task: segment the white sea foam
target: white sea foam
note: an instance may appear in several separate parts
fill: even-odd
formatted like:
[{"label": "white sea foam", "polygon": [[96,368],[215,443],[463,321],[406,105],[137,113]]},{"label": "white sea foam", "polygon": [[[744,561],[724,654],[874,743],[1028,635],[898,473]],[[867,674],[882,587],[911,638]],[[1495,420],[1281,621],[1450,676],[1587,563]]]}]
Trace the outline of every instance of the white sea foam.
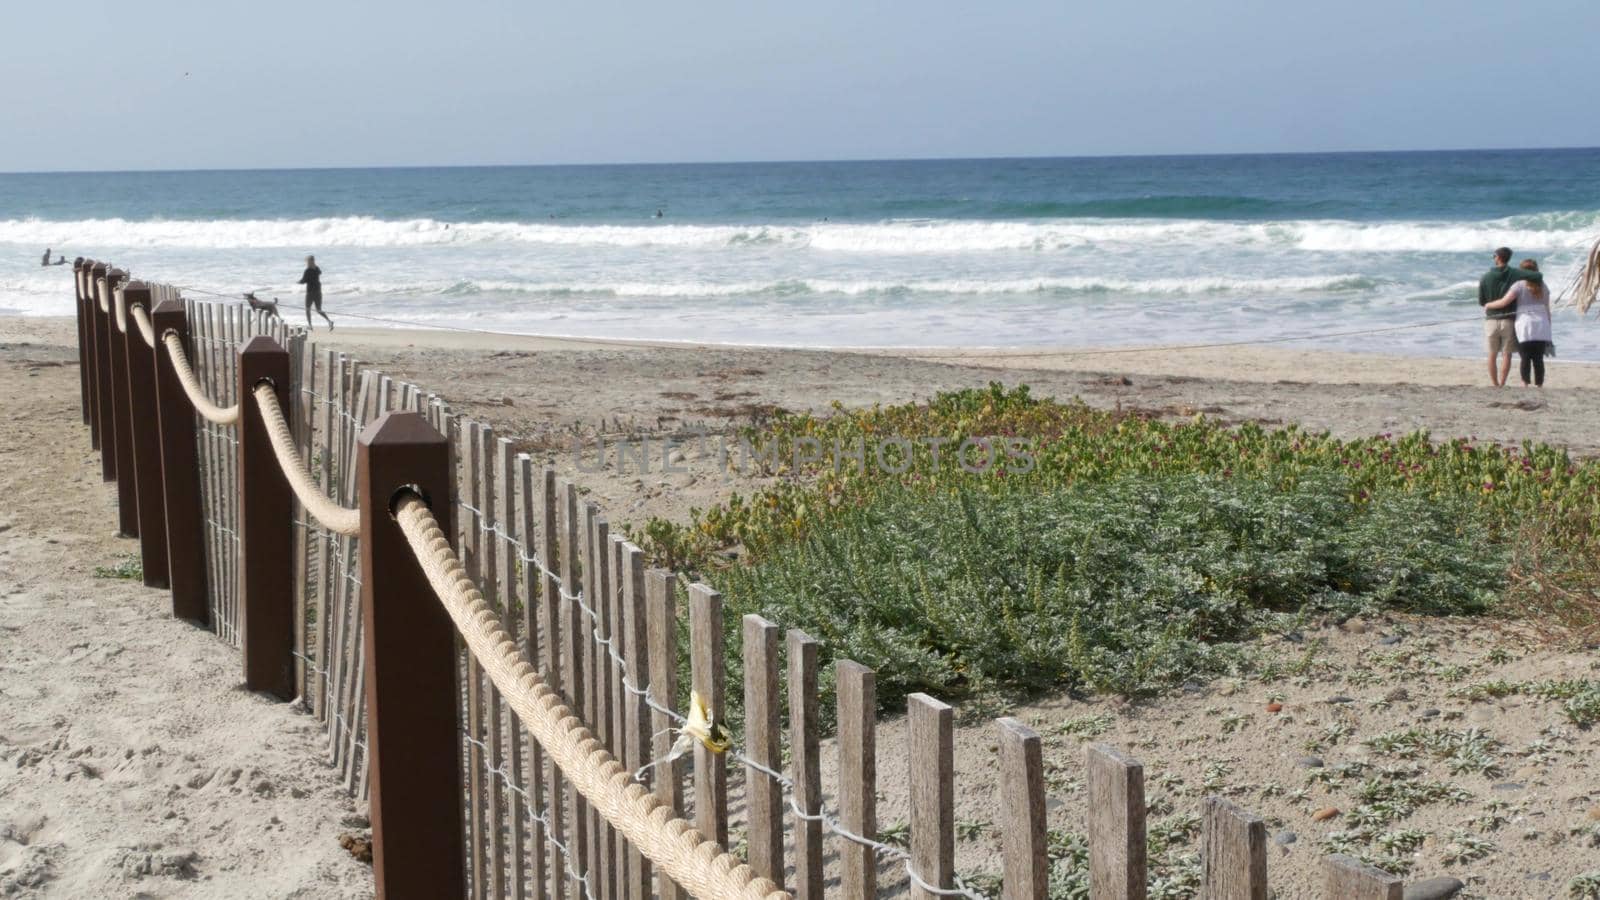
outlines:
[{"label": "white sea foam", "polygon": [[1593,238],[1600,211],[1568,211],[1473,222],[1298,220],[1254,222],[1171,219],[1080,219],[1041,221],[893,221],[867,224],[819,223],[804,225],[583,225],[507,222],[450,223],[432,219],[391,220],[363,217],[267,220],[156,220],[94,219],[67,221],[0,219],[0,243],[118,248],[242,249],[363,247],[368,248],[506,244],[568,246],[733,249],[753,247],[800,248],[842,254],[955,254],[1016,251],[1048,253],[1106,246],[1152,246],[1189,249],[1259,245],[1316,251],[1419,252],[1469,252],[1505,243],[1532,252],[1575,246]]},{"label": "white sea foam", "polygon": [[338,286],[335,292],[359,295],[428,294],[464,297],[482,294],[501,293],[555,296],[592,295],[610,297],[666,298],[826,295],[857,296],[889,296],[923,294],[966,295],[1047,294],[1147,294],[1151,295],[1332,293],[1368,290],[1380,286],[1380,280],[1354,273],[1325,276],[1248,278],[1205,277],[1137,279],[1089,277],[1048,277],[1017,279],[844,280],[840,279],[798,279],[774,281],[705,282],[553,282],[505,280],[483,280],[355,283]]}]

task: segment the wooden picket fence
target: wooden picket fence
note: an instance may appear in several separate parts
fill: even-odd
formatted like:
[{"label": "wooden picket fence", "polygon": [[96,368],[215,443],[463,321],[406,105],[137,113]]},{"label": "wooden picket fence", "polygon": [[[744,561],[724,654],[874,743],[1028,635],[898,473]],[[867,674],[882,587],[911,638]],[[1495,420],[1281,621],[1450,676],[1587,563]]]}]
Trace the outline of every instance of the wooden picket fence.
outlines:
[{"label": "wooden picket fence", "polygon": [[[909,836],[903,848],[879,839],[876,677],[870,668],[842,658],[834,663],[837,777],[822,783],[819,643],[802,630],[746,615],[734,633],[743,670],[744,729],[725,747],[699,740],[681,760],[669,758],[694,692],[718,721],[727,703],[724,609],[716,591],[647,565],[606,512],[487,424],[453,413],[443,399],[312,342],[304,331],[236,303],[186,300],[174,286],[135,282],[106,263],[75,263],[83,418],[106,480],[117,483],[120,531],[140,540],[146,585],[172,590],[174,615],[207,623],[242,655],[246,686],[300,703],[325,729],[328,757],[353,795],[371,799],[377,891],[383,896],[568,897],[578,900],[677,898],[683,893],[581,796],[527,730],[455,632],[394,529],[389,504],[401,489],[424,494],[475,584],[520,649],[607,751],[668,807],[726,849],[737,834],[749,869],[798,897],[985,896],[955,872],[954,786],[959,776],[996,786],[1004,898],[1050,897],[1041,736],[1013,717],[996,720],[997,770],[956,773],[953,707],[920,693],[908,698],[906,758],[892,762],[909,773]],[[1144,767],[1112,747],[1094,744],[1085,751],[1090,898],[1144,898],[1147,888]],[[1263,820],[1214,796],[1203,802],[1201,897],[1267,898],[1267,836]],[[251,389],[272,384],[302,460],[324,495],[363,512],[359,534],[335,534],[295,500],[266,440]],[[1401,898],[1402,880],[1340,855],[1323,860],[1329,898]],[[238,404],[238,425],[220,426],[196,414],[161,346],[168,330],[180,336],[199,382],[216,405]],[[127,321],[137,304],[154,324],[154,339]],[[684,654],[690,683],[679,683]]]}]

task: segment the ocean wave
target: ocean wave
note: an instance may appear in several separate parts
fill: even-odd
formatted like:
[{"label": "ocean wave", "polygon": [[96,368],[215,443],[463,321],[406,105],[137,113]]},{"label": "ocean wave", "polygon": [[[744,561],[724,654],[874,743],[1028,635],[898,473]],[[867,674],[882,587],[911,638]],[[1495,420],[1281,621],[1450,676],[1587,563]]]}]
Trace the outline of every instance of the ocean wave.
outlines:
[{"label": "ocean wave", "polygon": [[686,226],[569,225],[509,222],[450,223],[433,219],[390,220],[363,216],[309,219],[127,220],[118,218],[63,221],[28,219],[0,220],[0,242],[121,248],[241,249],[245,248],[410,247],[459,244],[524,244],[642,246],[724,246],[742,243],[776,243],[795,239],[792,230],[737,226]]},{"label": "ocean wave", "polygon": [[572,296],[633,297],[637,298],[776,297],[828,295],[858,296],[1043,294],[1048,295],[1102,294],[1148,294],[1152,295],[1336,293],[1372,290],[1384,284],[1379,279],[1353,274],[1252,279],[1216,277],[1132,279],[1089,277],[1055,277],[986,280],[980,279],[880,280],[792,279],[764,282],[538,282],[507,280],[463,280],[451,282],[377,282],[344,286],[335,293],[358,295],[432,294],[455,297],[510,293],[555,297]]},{"label": "ocean wave", "polygon": [[985,209],[991,216],[1011,218],[1176,218],[1235,218],[1258,217],[1271,212],[1285,210],[1286,203],[1257,197],[1225,195],[1149,195],[1137,197],[1109,198],[1071,202],[996,203]]},{"label": "ocean wave", "polygon": [[24,245],[117,248],[261,249],[392,248],[485,245],[526,245],[696,249],[787,248],[833,253],[894,255],[1080,251],[1102,246],[1186,249],[1253,245],[1322,252],[1472,252],[1503,244],[1532,252],[1573,247],[1592,239],[1600,223],[1600,211],[1561,211],[1474,222],[1417,221],[1363,222],[1340,220],[1223,221],[1197,218],[1142,219],[1070,218],[1046,220],[901,220],[873,223],[833,223],[746,225],[590,225],[508,222],[451,223],[432,219],[389,220],[366,217],[229,220],[155,220],[95,219],[68,221],[29,219],[0,220],[0,242]]}]

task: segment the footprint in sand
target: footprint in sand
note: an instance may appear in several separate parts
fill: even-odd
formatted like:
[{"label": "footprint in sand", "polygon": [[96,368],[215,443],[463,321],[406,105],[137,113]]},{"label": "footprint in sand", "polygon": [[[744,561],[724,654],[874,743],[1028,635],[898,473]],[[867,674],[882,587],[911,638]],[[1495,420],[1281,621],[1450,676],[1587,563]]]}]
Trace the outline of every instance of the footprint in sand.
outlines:
[{"label": "footprint in sand", "polygon": [[202,790],[221,774],[221,769],[214,769],[209,771],[204,771],[198,772],[191,776],[184,784],[189,790]]},{"label": "footprint in sand", "polygon": [[0,896],[32,893],[43,887],[54,878],[54,859],[61,845],[49,843],[48,818],[42,815],[34,814],[0,825]]},{"label": "footprint in sand", "polygon": [[122,653],[125,648],[120,644],[110,643],[99,646],[87,643],[81,643],[69,646],[69,653],[62,659],[63,663],[72,664],[82,662],[90,662],[97,663],[104,662]]}]

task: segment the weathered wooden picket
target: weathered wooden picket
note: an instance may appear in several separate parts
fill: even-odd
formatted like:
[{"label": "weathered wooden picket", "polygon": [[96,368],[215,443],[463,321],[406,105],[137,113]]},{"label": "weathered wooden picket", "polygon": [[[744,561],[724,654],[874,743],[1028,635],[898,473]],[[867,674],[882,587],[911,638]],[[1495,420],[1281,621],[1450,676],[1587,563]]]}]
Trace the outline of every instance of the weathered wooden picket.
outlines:
[{"label": "weathered wooden picket", "polygon": [[[906,759],[881,759],[873,670],[847,659],[834,662],[837,775],[822,782],[819,643],[801,630],[747,615],[726,649],[723,601],[713,588],[652,568],[606,512],[490,426],[456,414],[438,397],[388,377],[335,350],[320,348],[302,331],[237,304],[183,300],[171,286],[142,284],[99,262],[76,264],[84,419],[108,480],[117,482],[122,533],[142,537],[147,585],[172,588],[175,614],[207,619],[220,637],[244,652],[247,685],[298,700],[326,731],[328,759],[353,795],[372,798],[380,893],[411,897],[450,884],[469,897],[676,898],[681,891],[575,789],[457,636],[454,684],[456,732],[441,763],[399,742],[422,718],[368,716],[381,672],[405,671],[371,659],[373,606],[414,599],[376,595],[362,580],[364,547],[393,498],[361,491],[361,460],[381,451],[378,424],[414,412],[448,442],[453,498],[428,497],[441,522],[454,522],[453,548],[512,639],[605,749],[663,802],[725,848],[733,837],[751,871],[802,898],[906,892],[915,897],[982,896],[955,872],[954,785],[959,777],[993,785],[999,800],[1003,897],[1046,898],[1050,868],[1040,736],[1015,718],[995,722],[996,770],[961,774],[954,770],[954,709],[930,696],[908,698]],[[1143,898],[1147,889],[1143,766],[1112,747],[1093,745],[1085,754],[1091,898]],[[1263,821],[1219,798],[1203,803],[1203,897],[1267,898],[1267,849]],[[263,380],[273,385],[310,478],[337,504],[364,509],[360,533],[336,533],[301,506],[262,499],[287,489],[263,442],[251,392]],[[707,733],[682,760],[670,759],[676,730],[691,718],[691,690],[718,722],[727,703],[726,650],[742,658],[744,729],[725,746]],[[444,793],[443,817],[400,816],[381,803],[376,758],[420,760],[405,776],[418,784],[461,775]],[[908,772],[910,828],[905,848],[878,840],[879,763]],[[168,330],[180,336],[203,389],[218,406],[237,404],[237,426],[196,417],[161,346]],[[1341,856],[1325,860],[1328,897],[1398,897],[1401,881]],[[142,339],[126,317],[135,304],[155,325]],[[366,566],[415,568],[416,559],[398,554]],[[432,848],[437,869],[418,869],[417,848]],[[385,490],[427,487],[422,473]],[[689,684],[679,684],[680,653],[688,656]]]}]

